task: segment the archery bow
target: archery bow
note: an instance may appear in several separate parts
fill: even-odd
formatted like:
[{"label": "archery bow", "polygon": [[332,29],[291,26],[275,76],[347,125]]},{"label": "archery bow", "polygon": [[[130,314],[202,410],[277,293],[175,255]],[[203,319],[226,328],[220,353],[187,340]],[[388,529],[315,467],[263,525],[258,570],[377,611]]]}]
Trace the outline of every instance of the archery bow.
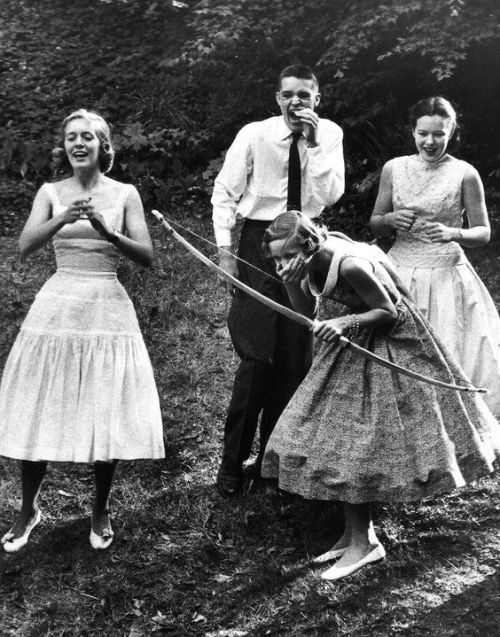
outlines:
[{"label": "archery bow", "polygon": [[185,227],[179,223],[172,220],[173,219],[168,219],[162,216],[169,225],[171,224],[195,237],[210,246],[217,249],[219,253],[222,252],[230,256],[239,262],[243,263],[247,266],[258,272],[271,280],[284,285],[283,281],[279,278],[272,275],[246,260],[237,255],[233,254],[233,252],[222,247],[204,237]]},{"label": "archery bow", "polygon": [[[315,321],[287,307],[280,304],[247,285],[221,268],[197,249],[183,237],[175,231],[158,210],[151,210],[152,214],[161,222],[166,230],[170,234],[190,252],[203,263],[218,274],[223,279],[242,290],[255,299],[263,303],[275,311],[294,321],[307,327],[312,330],[315,325]],[[471,386],[462,386],[438,380],[400,366],[364,348],[341,335],[338,339],[344,346],[348,346],[366,358],[380,365],[398,373],[438,387],[466,392],[487,393],[488,389]]]}]

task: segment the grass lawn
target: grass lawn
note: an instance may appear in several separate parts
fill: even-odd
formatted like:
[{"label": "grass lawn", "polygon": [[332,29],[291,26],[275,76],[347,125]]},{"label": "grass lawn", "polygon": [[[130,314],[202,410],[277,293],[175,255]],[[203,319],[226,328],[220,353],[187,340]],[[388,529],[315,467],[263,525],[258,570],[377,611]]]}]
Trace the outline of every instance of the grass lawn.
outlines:
[{"label": "grass lawn", "polygon": [[[223,422],[236,362],[225,325],[227,299],[214,275],[156,228],[152,232],[157,249],[155,267],[147,272],[124,263],[119,275],[134,302],[156,374],[163,409],[167,458],[160,462],[125,462],[119,465],[113,499],[115,542],[103,555],[91,550],[88,539],[93,477],[89,465],[50,465],[41,498],[44,517],[26,549],[15,555],[0,554],[0,634],[24,636],[63,635],[140,637],[146,635],[225,637],[277,635],[386,636],[500,636],[500,478],[496,476],[443,497],[432,498],[417,505],[379,506],[375,509],[378,534],[387,550],[388,560],[338,583],[328,584],[319,578],[322,568],[309,565],[310,557],[326,549],[342,531],[342,523],[335,506],[293,498],[283,498],[261,489],[229,501],[222,499],[213,486],[221,443]],[[24,260],[18,256],[15,239],[3,238],[0,247],[0,361],[1,367],[34,295],[55,267],[50,248]],[[0,534],[6,531],[20,504],[18,463],[0,458]],[[500,303],[500,240],[470,254],[496,301]],[[193,228],[206,236],[212,236],[207,219],[192,219]]]}]

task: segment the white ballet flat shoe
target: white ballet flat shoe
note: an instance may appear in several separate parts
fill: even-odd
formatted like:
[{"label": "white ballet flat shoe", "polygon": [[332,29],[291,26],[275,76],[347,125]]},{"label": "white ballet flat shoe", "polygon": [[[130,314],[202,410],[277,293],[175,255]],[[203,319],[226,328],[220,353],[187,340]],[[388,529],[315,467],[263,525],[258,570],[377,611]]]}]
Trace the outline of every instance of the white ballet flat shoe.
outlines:
[{"label": "white ballet flat shoe", "polygon": [[1,539],[0,542],[3,546],[4,551],[8,553],[13,553],[18,551],[28,543],[30,535],[33,530],[40,522],[42,517],[41,512],[38,508],[34,521],[29,525],[27,527],[23,535],[19,537],[15,538],[11,528]]},{"label": "white ballet flat shoe", "polygon": [[91,527],[89,539],[91,545],[93,549],[98,550],[103,550],[109,547],[113,540],[114,534],[111,528],[107,529],[103,534],[104,535],[99,535],[93,531]]},{"label": "white ballet flat shoe", "polygon": [[332,549],[312,559],[312,563],[317,564],[321,564],[332,560],[341,557],[344,553],[348,547],[338,549]]},{"label": "white ballet flat shoe", "polygon": [[321,574],[321,578],[330,581],[337,580],[352,574],[364,566],[382,561],[385,558],[386,554],[385,550],[381,544],[379,544],[367,555],[350,566],[342,567],[334,565],[328,570]]}]

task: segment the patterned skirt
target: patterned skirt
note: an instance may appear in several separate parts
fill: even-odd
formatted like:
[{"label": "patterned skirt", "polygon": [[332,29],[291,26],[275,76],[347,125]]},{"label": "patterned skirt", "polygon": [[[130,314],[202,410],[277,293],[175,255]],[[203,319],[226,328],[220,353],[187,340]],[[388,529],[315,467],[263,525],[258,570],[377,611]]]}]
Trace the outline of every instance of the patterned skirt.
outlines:
[{"label": "patterned skirt", "polygon": [[[338,500],[354,503],[405,501],[452,489],[491,472],[500,454],[500,426],[479,395],[439,388],[394,372],[363,357],[350,348],[325,343],[315,358],[310,371],[281,416],[266,447],[262,470],[263,476],[278,478],[280,487],[309,499]],[[429,325],[407,300],[398,303],[398,321],[389,331],[363,329],[356,340],[360,345],[400,365],[439,380],[463,385],[464,374],[451,358]]]}]

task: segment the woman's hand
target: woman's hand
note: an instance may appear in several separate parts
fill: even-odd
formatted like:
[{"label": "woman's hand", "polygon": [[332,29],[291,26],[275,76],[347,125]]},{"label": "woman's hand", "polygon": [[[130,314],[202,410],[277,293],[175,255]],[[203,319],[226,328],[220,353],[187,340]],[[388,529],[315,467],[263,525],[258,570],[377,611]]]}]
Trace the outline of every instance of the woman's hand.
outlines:
[{"label": "woman's hand", "polygon": [[338,318],[321,321],[314,321],[313,334],[317,337],[329,343],[336,343],[341,336],[348,332],[352,325],[352,317],[338,317]]},{"label": "woman's hand", "polygon": [[105,240],[109,241],[113,241],[116,237],[116,233],[115,229],[111,227],[102,214],[96,211],[92,208],[88,213],[88,218],[92,226]]},{"label": "woman's hand", "polygon": [[286,283],[298,284],[303,279],[305,275],[307,262],[302,255],[296,255],[284,265],[278,264],[276,269],[278,274],[282,280]]},{"label": "woman's hand", "polygon": [[428,221],[422,223],[421,228],[420,228],[423,235],[432,242],[437,243],[444,243],[453,241],[456,237],[457,233],[457,228],[450,228],[438,222],[426,222]]},{"label": "woman's hand", "polygon": [[90,197],[86,199],[75,200],[71,203],[69,207],[64,210],[60,215],[65,224],[71,224],[82,218],[86,218],[91,210],[93,210],[93,208],[89,203],[91,199]]},{"label": "woman's hand", "polygon": [[412,210],[404,209],[388,213],[383,216],[384,223],[388,226],[396,230],[405,231],[410,231],[417,217],[416,212]]}]

